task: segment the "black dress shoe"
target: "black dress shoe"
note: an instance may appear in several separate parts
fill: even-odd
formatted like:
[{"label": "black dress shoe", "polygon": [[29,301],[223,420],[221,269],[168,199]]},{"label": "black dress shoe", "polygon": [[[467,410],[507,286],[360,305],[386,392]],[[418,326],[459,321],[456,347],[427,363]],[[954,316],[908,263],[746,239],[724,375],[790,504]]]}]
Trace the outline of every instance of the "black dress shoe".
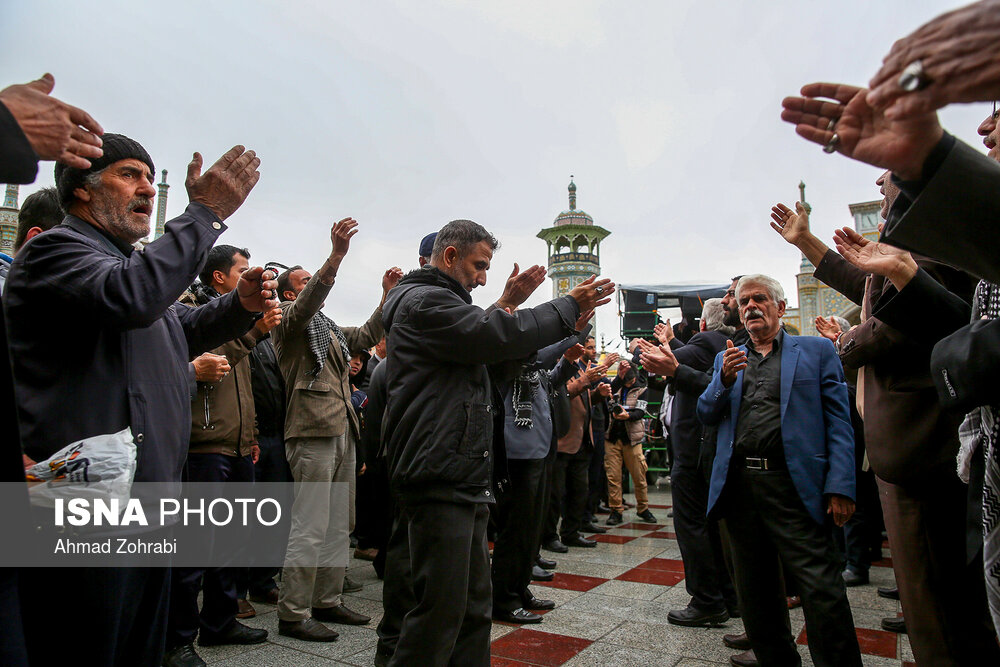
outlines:
[{"label": "black dress shoe", "polygon": [[581,531],[584,532],[598,534],[603,534],[608,532],[608,529],[597,525],[593,523],[587,523],[581,525]]},{"label": "black dress shoe", "polygon": [[563,543],[567,546],[572,547],[593,548],[597,546],[597,542],[583,537],[579,535],[568,538],[562,538]]},{"label": "black dress shoe", "polygon": [[521,608],[511,611],[493,609],[493,620],[509,623],[522,624],[527,624],[540,623],[543,617]]},{"label": "black dress shoe", "polygon": [[210,633],[202,630],[199,635],[198,642],[200,646],[231,645],[229,644],[243,645],[258,644],[266,641],[268,634],[267,630],[249,627],[235,620],[226,630],[220,633]]},{"label": "black dress shoe", "polygon": [[562,542],[558,539],[554,539],[547,542],[542,545],[542,548],[545,550],[554,552],[559,553],[568,553],[568,547]]},{"label": "black dress shoe", "polygon": [[726,647],[737,650],[746,651],[751,649],[751,644],[746,633],[745,632],[740,634],[725,634],[723,637],[723,642]]},{"label": "black dress shoe", "polygon": [[619,525],[623,522],[623,518],[622,513],[616,510],[611,510],[609,517],[606,521],[606,525],[611,526]]},{"label": "black dress shoe", "polygon": [[898,588],[892,588],[878,587],[877,592],[878,596],[881,597],[894,600],[899,600],[899,593]]},{"label": "black dress shoe", "polygon": [[902,634],[906,634],[907,632],[904,617],[890,617],[881,619],[881,625],[882,629],[891,632]]},{"label": "black dress shoe", "polygon": [[523,608],[527,610],[548,610],[556,608],[555,602],[551,600],[541,599],[534,596],[530,591],[526,589],[525,594],[522,596]]},{"label": "black dress shoe", "polygon": [[161,663],[163,667],[206,667],[206,664],[196,652],[191,642],[174,648],[166,652]]},{"label": "black dress shoe", "polygon": [[612,511],[605,503],[601,503],[595,513],[596,514],[608,514]]},{"label": "black dress shoe", "polygon": [[709,627],[721,624],[729,619],[728,611],[724,609],[718,612],[707,612],[689,606],[682,609],[669,611],[667,617],[668,623],[688,627]]},{"label": "black dress shoe", "polygon": [[540,567],[547,570],[552,570],[556,568],[557,564],[555,560],[546,559],[539,556],[536,560],[536,564]]},{"label": "black dress shoe", "polygon": [[657,523],[657,520],[650,510],[648,508],[643,512],[636,515],[644,521],[644,522],[653,524]]},{"label": "black dress shoe", "polygon": [[532,567],[531,579],[535,581],[552,581],[554,578],[554,573],[544,569],[534,564]]},{"label": "black dress shoe", "polygon": [[371,621],[371,617],[350,610],[344,604],[338,606],[326,608],[312,608],[312,617],[318,621],[329,622],[348,625],[365,625]]},{"label": "black dress shoe", "polygon": [[862,573],[856,572],[848,568],[842,572],[842,576],[847,587],[851,587],[869,584],[869,574],[866,572]]},{"label": "black dress shoe", "polygon": [[331,642],[337,640],[339,634],[312,618],[307,618],[301,621],[291,621],[279,620],[279,635],[291,637],[306,641],[321,642]]}]

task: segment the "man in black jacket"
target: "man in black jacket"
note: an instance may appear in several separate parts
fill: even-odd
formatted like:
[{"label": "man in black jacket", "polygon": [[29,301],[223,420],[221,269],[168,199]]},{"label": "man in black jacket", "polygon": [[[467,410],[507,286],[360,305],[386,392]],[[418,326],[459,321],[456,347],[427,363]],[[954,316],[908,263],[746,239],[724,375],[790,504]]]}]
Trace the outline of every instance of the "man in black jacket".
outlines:
[{"label": "man in black jacket", "polygon": [[[489,504],[494,502],[493,471],[494,400],[486,365],[525,356],[572,333],[580,312],[608,302],[615,286],[608,279],[584,281],[565,297],[511,315],[501,302],[490,314],[471,304],[470,290],[484,283],[497,242],[491,234],[474,222],[459,219],[446,225],[437,235],[430,265],[407,275],[389,295],[383,314],[388,346],[386,362],[388,397],[385,426],[391,484],[399,506],[388,555],[384,598],[394,586],[408,588],[413,604],[403,619],[396,645],[381,633],[376,664],[488,665],[491,618],[489,558],[486,534]],[[532,290],[545,278],[543,269],[534,273]]]},{"label": "man in black jacket", "polygon": [[[136,482],[179,482],[190,438],[192,370],[188,359],[245,333],[253,323],[252,313],[277,304],[270,297],[275,286],[258,266],[244,273],[233,292],[197,309],[174,303],[198,273],[207,251],[226,227],[222,222],[237,210],[259,178],[256,154],[237,145],[203,175],[201,157],[197,152],[188,168],[187,189],[191,201],[184,214],[167,223],[164,235],[139,252],[131,245],[149,233],[153,194],[152,161],[140,144],[122,135],[104,135],[103,156],[82,169],[57,165],[56,182],[68,215],[62,225],[34,239],[15,257],[7,283],[5,304],[20,423],[26,454],[41,461],[73,441],[130,428],[138,450],[135,475]],[[109,567],[53,571],[32,579],[33,594],[25,603],[25,634],[33,663],[47,664],[61,660],[64,643],[51,641],[51,600],[65,596],[65,581],[74,581],[74,591],[92,607],[62,631],[66,640],[89,649],[77,659],[87,664],[160,664],[164,645],[169,569]],[[75,335],[65,336],[68,322],[73,324]]]}]

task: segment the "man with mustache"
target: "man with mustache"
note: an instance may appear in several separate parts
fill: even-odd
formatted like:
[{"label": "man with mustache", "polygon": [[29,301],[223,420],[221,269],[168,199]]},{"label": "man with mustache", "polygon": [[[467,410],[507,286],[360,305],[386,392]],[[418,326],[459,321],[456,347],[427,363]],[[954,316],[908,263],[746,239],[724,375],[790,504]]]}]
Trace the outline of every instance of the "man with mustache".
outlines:
[{"label": "man with mustache", "polygon": [[[202,174],[202,155],[194,153],[185,182],[190,201],[184,213],[166,224],[164,235],[138,252],[133,245],[149,233],[154,169],[150,156],[138,142],[119,134],[104,134],[103,155],[79,166],[57,165],[54,178],[67,216],[61,225],[33,239],[14,257],[4,298],[22,444],[28,456],[41,461],[73,441],[130,428],[137,450],[134,482],[179,482],[189,446],[193,373],[188,359],[246,333],[253,324],[253,314],[278,305],[272,298],[275,283],[259,266],[243,272],[231,293],[195,309],[175,302],[202,268],[205,254],[227,227],[224,223],[242,204],[259,179],[259,157],[239,145],[233,148]],[[32,594],[22,601],[28,650],[32,664],[52,664],[64,659],[65,641],[87,648],[73,659],[85,665],[160,665],[165,643],[170,569],[160,567],[124,567],[118,562],[107,567],[51,569],[30,581]],[[67,584],[90,608],[60,629],[61,641],[52,641],[52,601],[65,598]],[[67,336],[67,323],[73,323],[74,334]]]},{"label": "man with mustache", "polygon": [[831,342],[823,338],[787,335],[780,326],[786,303],[780,283],[764,274],[741,277],[734,290],[741,317],[751,340],[737,348],[730,340],[714,361],[715,376],[698,401],[698,418],[707,425],[718,425],[717,447],[708,500],[709,517],[724,517],[730,535],[744,625],[757,659],[764,665],[794,665],[801,664],[789,626],[787,606],[780,581],[782,565],[800,590],[808,631],[809,650],[817,667],[862,665],[852,617],[826,513],[841,527],[853,512],[855,491],[853,434],[842,367]]}]

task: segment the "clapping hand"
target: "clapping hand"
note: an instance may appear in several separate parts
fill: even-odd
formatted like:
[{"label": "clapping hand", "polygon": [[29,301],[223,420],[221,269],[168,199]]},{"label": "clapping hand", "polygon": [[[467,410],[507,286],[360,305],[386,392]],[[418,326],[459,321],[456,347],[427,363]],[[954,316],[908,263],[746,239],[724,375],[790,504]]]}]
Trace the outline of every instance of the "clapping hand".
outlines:
[{"label": "clapping hand", "polygon": [[575,363],[583,356],[585,349],[583,345],[578,343],[567,349],[563,356],[569,361]]},{"label": "clapping hand", "polygon": [[654,327],[654,335],[661,344],[668,344],[675,337],[669,318],[663,323],[657,323]]},{"label": "clapping hand", "polygon": [[747,358],[745,352],[734,345],[732,340],[727,340],[727,347],[723,354],[723,361],[721,373],[721,379],[724,386],[730,387],[735,383],[738,373],[747,367]]},{"label": "clapping hand", "polygon": [[583,330],[587,325],[587,324],[593,316],[596,310],[593,309],[589,309],[582,312],[577,320],[575,324],[575,330],[579,332]]},{"label": "clapping hand", "polygon": [[842,331],[839,325],[831,315],[828,319],[818,315],[815,319],[815,328],[820,335],[834,342],[837,341]]},{"label": "clapping hand", "polygon": [[644,348],[640,356],[641,363],[646,370],[657,375],[665,377],[673,377],[679,364],[675,356],[668,346],[664,345],[659,347],[652,346],[649,348]]},{"label": "clapping hand", "polygon": [[888,278],[899,291],[917,274],[918,267],[909,252],[884,243],[870,241],[849,227],[845,227],[835,232],[834,242],[837,250],[847,261],[863,271]]},{"label": "clapping hand", "polygon": [[803,235],[809,234],[810,230],[809,223],[809,215],[801,203],[796,201],[794,212],[784,204],[778,202],[772,209],[770,227],[781,235],[784,240],[793,245],[797,244]]},{"label": "clapping hand", "polygon": [[528,299],[531,295],[544,281],[546,274],[546,269],[539,265],[535,265],[520,273],[518,263],[515,263],[512,272],[508,278],[503,293],[497,303],[500,308],[508,308],[512,311],[516,309]]},{"label": "clapping hand", "polygon": [[397,285],[403,276],[403,271],[398,267],[392,267],[385,272],[382,278],[382,283],[383,292],[386,293]]},{"label": "clapping hand", "polygon": [[590,310],[610,302],[616,285],[608,278],[597,279],[593,274],[570,291],[568,295],[576,300],[581,311]]}]

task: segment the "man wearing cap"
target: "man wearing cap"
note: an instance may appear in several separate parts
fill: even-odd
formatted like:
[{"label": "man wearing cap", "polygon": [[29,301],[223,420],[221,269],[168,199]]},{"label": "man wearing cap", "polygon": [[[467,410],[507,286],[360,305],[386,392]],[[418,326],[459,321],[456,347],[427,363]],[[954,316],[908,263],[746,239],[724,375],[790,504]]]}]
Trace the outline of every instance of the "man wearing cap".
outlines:
[{"label": "man wearing cap", "polygon": [[419,248],[419,256],[418,260],[420,268],[431,262],[431,256],[437,233],[438,232],[433,232],[426,235],[421,241]]},{"label": "man wearing cap", "polygon": [[[259,157],[238,145],[202,174],[202,156],[196,152],[188,168],[186,187],[191,201],[183,214],[166,224],[164,235],[139,252],[132,245],[150,232],[154,163],[140,144],[122,135],[105,134],[102,155],[85,167],[56,166],[56,183],[67,217],[60,226],[32,240],[15,258],[8,278],[5,302],[19,422],[25,453],[41,461],[73,441],[130,428],[138,449],[135,482],[179,482],[187,453],[193,380],[190,358],[245,333],[253,323],[253,313],[274,305],[270,298],[275,285],[259,267],[247,270],[231,293],[197,309],[174,303],[197,275],[206,253],[226,227],[223,221],[239,208],[259,178]],[[169,568],[111,566],[102,568],[51,570],[31,579],[32,595],[24,599],[26,640],[33,665],[64,661],[66,646],[86,647],[73,656],[80,665],[159,665],[162,658],[167,617]],[[58,627],[59,641],[53,641],[52,605],[67,596],[88,602],[87,612]]]}]

